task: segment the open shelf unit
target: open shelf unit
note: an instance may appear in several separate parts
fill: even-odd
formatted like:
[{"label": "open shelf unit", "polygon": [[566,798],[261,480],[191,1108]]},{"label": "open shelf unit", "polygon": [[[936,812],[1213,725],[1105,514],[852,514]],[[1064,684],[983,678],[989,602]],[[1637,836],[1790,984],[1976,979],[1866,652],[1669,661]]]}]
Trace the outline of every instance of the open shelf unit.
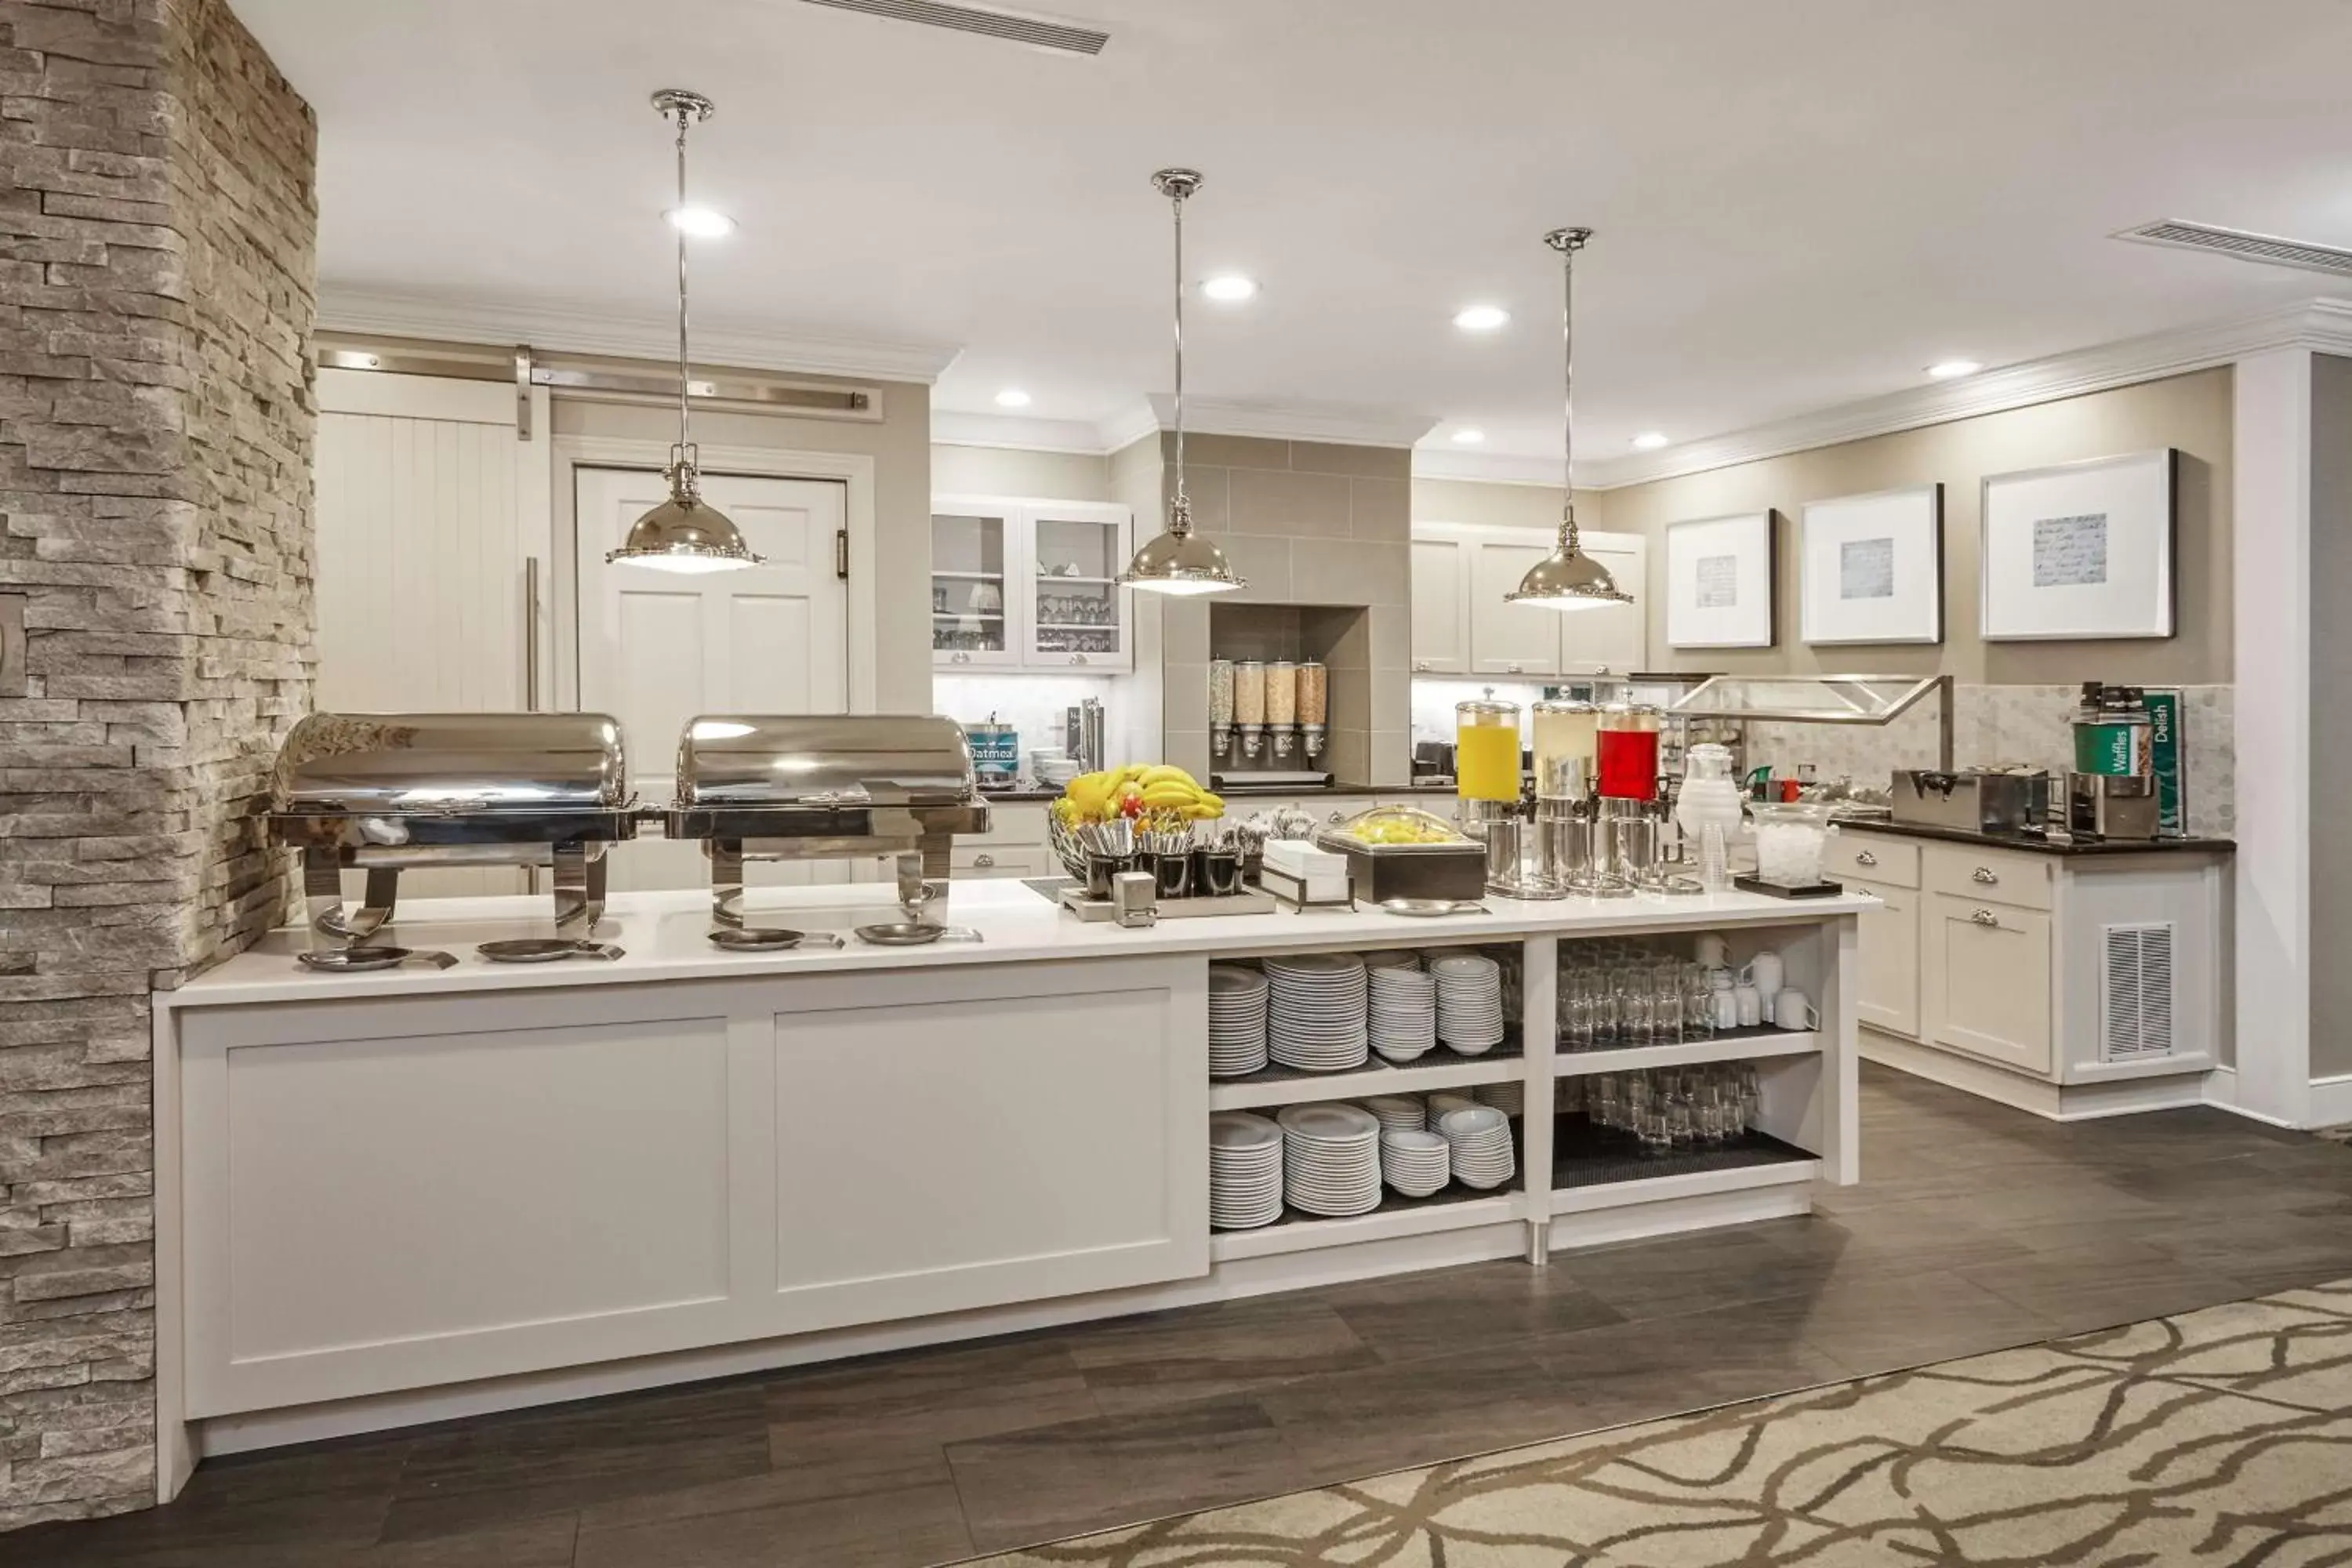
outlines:
[{"label": "open shelf unit", "polygon": [[1210,1104],[1213,1110],[1244,1110],[1331,1100],[1359,1100],[1368,1096],[1418,1093],[1521,1080],[1527,1073],[1524,1053],[1514,1030],[1514,1036],[1482,1056],[1463,1056],[1441,1046],[1411,1063],[1389,1063],[1374,1054],[1365,1067],[1337,1073],[1316,1072],[1274,1065],[1240,1078],[1211,1081]]},{"label": "open shelf unit", "polygon": [[1247,1230],[1213,1232],[1211,1239],[1212,1261],[1269,1256],[1509,1221],[1524,1217],[1526,1194],[1516,1181],[1511,1186],[1485,1192],[1454,1184],[1428,1197],[1408,1198],[1385,1191],[1381,1206],[1361,1216],[1326,1218],[1286,1208],[1282,1218],[1270,1225]]}]

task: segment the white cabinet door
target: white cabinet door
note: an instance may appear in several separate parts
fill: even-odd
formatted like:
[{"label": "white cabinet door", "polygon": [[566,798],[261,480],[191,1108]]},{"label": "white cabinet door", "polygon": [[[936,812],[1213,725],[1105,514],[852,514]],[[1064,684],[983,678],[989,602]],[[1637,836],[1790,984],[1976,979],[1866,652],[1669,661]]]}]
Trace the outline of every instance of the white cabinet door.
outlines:
[{"label": "white cabinet door", "polygon": [[1460,537],[1416,536],[1411,545],[1411,656],[1414,673],[1467,674],[1470,668],[1469,625],[1467,615],[1469,542]]},{"label": "white cabinet door", "polygon": [[1017,513],[1013,507],[979,502],[963,504],[959,498],[935,499],[931,542],[931,629],[936,669],[1017,667],[1023,656],[1017,618],[1024,598],[1020,586]]},{"label": "white cabinet door", "polygon": [[1849,886],[1880,899],[1882,907],[1864,913],[1859,919],[1856,1015],[1862,1024],[1907,1038],[1918,1036],[1920,994],[1918,894],[1909,889],[1849,879]]},{"label": "white cabinet door", "polygon": [[1116,584],[1132,554],[1129,509],[1101,504],[1037,501],[1021,509],[1025,595],[1021,621],[1025,635],[1023,665],[1033,669],[1093,674],[1129,670],[1132,666],[1130,592]]},{"label": "white cabinet door", "polygon": [[1562,615],[1558,610],[1507,604],[1504,595],[1516,590],[1527,571],[1551,552],[1548,538],[1528,542],[1479,538],[1472,543],[1469,605],[1465,610],[1471,643],[1471,672],[1518,678],[1559,674]]},{"label": "white cabinet door", "polygon": [[2053,1060],[2051,917],[2038,911],[1931,891],[1926,894],[1921,931],[1921,1021],[1927,1041],[2037,1075],[2048,1075]]},{"label": "white cabinet door", "polygon": [[[733,520],[764,565],[718,574],[681,575],[607,563],[603,559],[635,518],[667,495],[659,474],[583,467],[575,469],[579,546],[581,707],[616,717],[628,742],[632,788],[643,802],[666,802],[675,792],[676,745],[688,718],[706,713],[824,714],[846,712],[846,594],[835,568],[835,537],[845,522],[845,489],[835,481],[705,475],[702,494]],[[708,885],[702,846],[643,837],[612,850],[608,877],[613,890]],[[748,867],[755,886],[848,881],[851,863],[835,859]]]},{"label": "white cabinet door", "polygon": [[1620,675],[1646,668],[1646,595],[1644,581],[1644,556],[1640,549],[1591,544],[1586,552],[1610,572],[1621,589],[1634,595],[1634,604],[1565,613],[1550,612],[1559,623],[1559,672],[1573,675]]}]

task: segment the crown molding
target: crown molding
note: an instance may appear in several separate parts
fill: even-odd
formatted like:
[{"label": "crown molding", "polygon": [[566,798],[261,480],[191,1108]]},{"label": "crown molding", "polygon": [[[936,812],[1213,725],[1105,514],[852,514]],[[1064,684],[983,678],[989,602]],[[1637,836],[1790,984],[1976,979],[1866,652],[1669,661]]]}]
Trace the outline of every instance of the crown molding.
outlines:
[{"label": "crown molding", "polygon": [[[620,316],[583,303],[465,300],[344,288],[329,283],[321,287],[318,323],[320,330],[508,346],[523,342],[541,350],[667,361],[677,355],[677,328],[674,319]],[[814,334],[698,326],[693,338],[697,362],[747,369],[930,384],[951,364],[961,351],[956,345],[870,341]]]},{"label": "crown molding", "polygon": [[1138,402],[1099,422],[1097,428],[1105,451],[1116,452],[1158,433],[1161,426],[1158,414],[1149,398]]},{"label": "crown molding", "polygon": [[1092,422],[934,409],[930,416],[930,438],[933,444],[1101,456],[1107,451],[1099,426]]},{"label": "crown molding", "polygon": [[[1437,425],[1437,418],[1394,409],[1305,403],[1282,404],[1193,396],[1185,400],[1187,432],[1265,438],[1396,447],[1410,447]],[[1173,426],[1173,396],[1152,393],[1150,405],[1160,428]]]},{"label": "crown molding", "polygon": [[1601,460],[1579,472],[1580,488],[1615,489],[2088,394],[2224,364],[2257,353],[2292,347],[2352,354],[2352,300],[2319,297],[2267,313],[2148,334],[1821,410],[1658,450]]},{"label": "crown molding", "polygon": [[1418,447],[1412,455],[1413,478],[1561,489],[1561,463],[1558,456],[1512,454],[1473,450],[1449,445],[1442,447]]}]

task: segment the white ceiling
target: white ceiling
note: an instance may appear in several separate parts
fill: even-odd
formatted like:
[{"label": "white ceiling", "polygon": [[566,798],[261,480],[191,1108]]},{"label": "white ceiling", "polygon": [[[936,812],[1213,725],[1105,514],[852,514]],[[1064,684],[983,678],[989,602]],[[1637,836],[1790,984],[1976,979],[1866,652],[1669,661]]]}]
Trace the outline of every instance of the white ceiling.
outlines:
[{"label": "white ceiling", "polygon": [[[739,234],[697,251],[698,320],[718,328],[961,348],[935,392],[940,408],[990,412],[998,388],[1024,386],[1042,419],[1110,422],[1167,385],[1168,215],[1147,176],[1181,161],[1208,176],[1186,216],[1192,275],[1243,269],[1264,285],[1254,302],[1192,310],[1189,390],[1251,403],[1352,407],[1485,429],[1488,453],[1558,454],[1558,272],[1540,231],[1570,221],[1601,231],[1580,268],[1580,450],[1612,458],[1644,428],[1693,439],[1918,384],[1927,363],[1959,354],[1996,366],[2190,322],[2249,313],[2324,291],[2318,277],[2108,240],[2116,228],[2168,216],[2352,246],[2352,120],[2342,94],[2352,9],[2344,0],[1978,0],[1942,5],[1832,0],[1056,0],[1055,12],[1112,33],[1093,60],[780,0],[234,0],[235,7],[319,112],[323,286],[656,319],[668,308],[670,147],[646,95],[671,84],[713,95],[720,111],[694,139],[697,195],[737,216]],[[1502,333],[1469,338],[1449,318],[1471,300],[1515,311]]]}]

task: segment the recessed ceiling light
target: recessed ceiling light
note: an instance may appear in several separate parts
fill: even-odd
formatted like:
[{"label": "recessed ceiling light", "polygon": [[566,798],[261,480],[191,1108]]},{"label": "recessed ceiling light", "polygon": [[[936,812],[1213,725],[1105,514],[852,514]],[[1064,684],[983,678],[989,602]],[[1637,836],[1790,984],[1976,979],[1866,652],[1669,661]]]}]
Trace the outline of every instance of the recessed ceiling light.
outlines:
[{"label": "recessed ceiling light", "polygon": [[1254,279],[1239,274],[1223,274],[1209,278],[1202,282],[1202,290],[1208,298],[1223,301],[1240,301],[1252,298],[1258,289]]},{"label": "recessed ceiling light", "polygon": [[734,231],[736,225],[727,215],[711,208],[689,205],[672,209],[665,215],[673,226],[689,237],[702,238],[724,237]]},{"label": "recessed ceiling light", "polygon": [[1482,429],[1471,428],[1463,428],[1454,432],[1451,438],[1455,444],[1469,445],[1476,445],[1484,442],[1486,436]]},{"label": "recessed ceiling light", "polygon": [[1463,330],[1472,331],[1489,331],[1496,330],[1507,324],[1510,318],[1507,311],[1498,307],[1490,305],[1474,305],[1461,310],[1454,318],[1454,325]]},{"label": "recessed ceiling light", "polygon": [[1939,380],[1963,377],[1976,374],[1983,368],[1979,362],[1965,359],[1951,359],[1930,364],[1927,372],[1931,377]]},{"label": "recessed ceiling light", "polygon": [[1033,400],[1031,395],[1020,388],[1005,388],[995,395],[994,401],[999,406],[1009,408],[1020,408],[1029,406]]},{"label": "recessed ceiling light", "polygon": [[1660,448],[1669,444],[1670,437],[1663,432],[1650,431],[1638,434],[1633,438],[1632,445],[1637,450],[1652,450]]}]

